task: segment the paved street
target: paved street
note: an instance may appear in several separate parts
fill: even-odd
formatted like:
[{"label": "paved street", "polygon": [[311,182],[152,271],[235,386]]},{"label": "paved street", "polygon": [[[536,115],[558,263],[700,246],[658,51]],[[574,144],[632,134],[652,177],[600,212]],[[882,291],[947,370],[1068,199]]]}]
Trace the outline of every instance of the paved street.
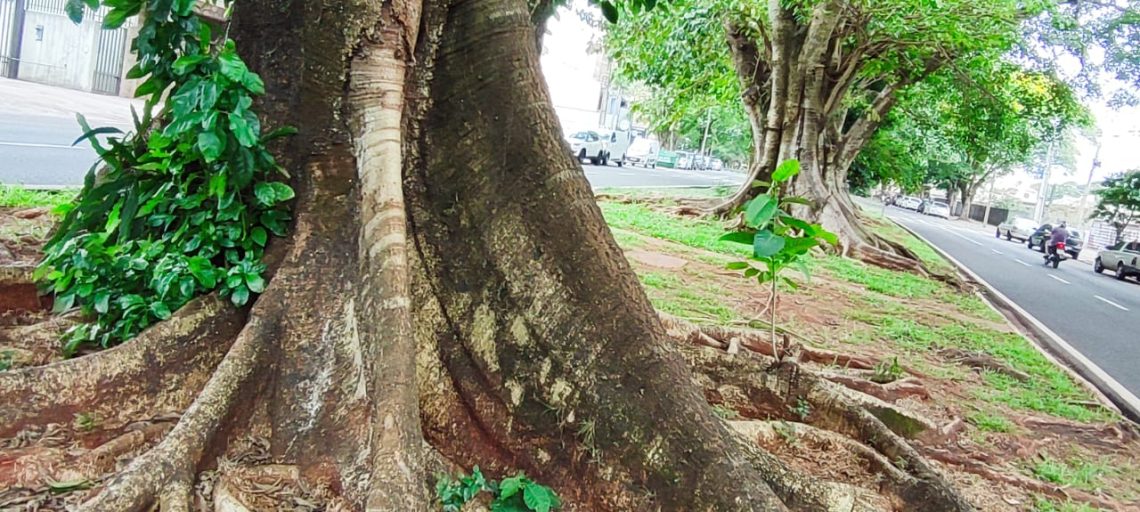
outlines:
[{"label": "paved street", "polygon": [[81,186],[84,175],[96,159],[96,154],[87,142],[74,146],[70,145],[83,133],[75,118],[77,112],[83,113],[93,127],[113,126],[126,130],[131,126],[131,105],[141,108],[140,102],[117,97],[99,95],[16,80],[0,79],[0,183],[36,186]]},{"label": "paved street", "polygon": [[723,171],[676,170],[659,167],[652,169],[633,166],[618,167],[613,164],[605,166],[582,165],[587,177],[594,189],[613,188],[637,188],[644,187],[667,188],[704,187],[725,185],[736,186],[747,177],[742,173]]},{"label": "paved street", "polygon": [[1134,394],[1140,395],[1140,372],[1135,371],[1140,361],[1140,284],[1133,280],[1118,281],[1108,274],[1100,275],[1093,272],[1090,264],[1068,260],[1055,269],[1042,267],[1042,253],[1027,248],[1025,244],[1006,241],[959,221],[948,221],[892,207],[887,209],[887,215],[918,233],[976,273],[1064,339]]}]

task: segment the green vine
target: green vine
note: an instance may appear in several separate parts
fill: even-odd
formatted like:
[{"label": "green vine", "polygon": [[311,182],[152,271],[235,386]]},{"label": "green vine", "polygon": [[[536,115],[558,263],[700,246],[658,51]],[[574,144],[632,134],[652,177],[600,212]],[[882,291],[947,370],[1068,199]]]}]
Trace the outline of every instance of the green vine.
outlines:
[{"label": "green vine", "polygon": [[487,480],[477,465],[469,476],[460,474],[457,480],[448,475],[440,475],[436,485],[436,497],[444,512],[458,512],[464,509],[465,505],[484,492],[491,496],[490,512],[549,512],[558,510],[561,506],[560,500],[553,490],[530,479],[523,472],[499,481]]},{"label": "green vine", "polygon": [[[194,297],[215,290],[239,307],[265,289],[263,254],[270,235],[283,236],[290,218],[286,203],[294,194],[290,186],[274,180],[286,174],[266,148],[267,141],[293,132],[283,128],[264,135],[252,99],[265,93],[263,81],[238,57],[233,40],[215,36],[215,30],[193,12],[196,0],[101,0],[109,11],[102,25],[113,30],[144,10],[138,36],[131,45],[139,61],[126,77],[144,79],[135,95],[147,99],[141,117],[134,113],[134,131],[125,134],[114,128],[92,128],[79,116],[85,134],[75,142],[90,141],[101,158],[89,171],[77,200],[61,208],[64,218],[45,248],[45,257],[36,274],[54,294],[57,312],[79,307],[93,322],[78,325],[66,334],[64,351],[69,354],[85,343],[106,347],[127,340],[151,324],[164,319]],[[100,0],[69,0],[67,12],[75,22],[81,21],[85,8],[99,9]],[[169,99],[158,106],[167,91]]]}]

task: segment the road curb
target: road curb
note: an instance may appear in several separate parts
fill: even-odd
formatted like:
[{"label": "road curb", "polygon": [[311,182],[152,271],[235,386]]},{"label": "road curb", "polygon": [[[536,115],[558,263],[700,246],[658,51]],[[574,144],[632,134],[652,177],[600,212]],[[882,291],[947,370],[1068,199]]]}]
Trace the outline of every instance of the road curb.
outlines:
[{"label": "road curb", "polygon": [[1134,422],[1140,423],[1140,399],[1035,317],[1015,303],[963,264],[909,227],[893,219],[888,218],[893,223],[925,243],[972,280],[982,286],[984,298],[1010,322],[1026,331],[1036,347],[1051,359],[1058,358],[1066,364],[1061,366],[1069,370],[1088,387],[1112,408],[1117,409],[1121,414]]}]

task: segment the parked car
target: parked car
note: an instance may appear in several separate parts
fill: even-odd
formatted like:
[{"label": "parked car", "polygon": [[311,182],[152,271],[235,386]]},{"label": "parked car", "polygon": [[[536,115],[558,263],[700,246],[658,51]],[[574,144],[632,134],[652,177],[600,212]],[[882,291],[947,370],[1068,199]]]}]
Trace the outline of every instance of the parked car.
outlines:
[{"label": "parked car", "polygon": [[676,168],[679,169],[693,169],[693,163],[694,154],[690,152],[680,151],[676,153],[678,154]]},{"label": "parked car", "polygon": [[714,171],[719,171],[723,170],[724,166],[723,161],[718,158],[715,158],[711,160],[710,169]]},{"label": "parked car", "polygon": [[594,165],[605,165],[606,161],[605,154],[605,144],[600,134],[594,131],[579,131],[565,138],[570,147],[571,155],[575,157],[580,161],[587,159]]},{"label": "parked car", "polygon": [[995,236],[999,238],[1004,235],[1007,240],[1016,240],[1020,242],[1026,242],[1032,234],[1036,231],[1037,225],[1033,220],[1021,217],[1015,217],[999,224],[996,230]]},{"label": "parked car", "polygon": [[[1053,224],[1043,224],[1034,231],[1029,237],[1027,241],[1027,245],[1030,249],[1037,248],[1038,251],[1045,253],[1045,248],[1053,228]],[[1083,243],[1081,234],[1075,230],[1068,230],[1069,235],[1066,241],[1065,250],[1073,259],[1077,259],[1082,248]]]},{"label": "parked car", "polygon": [[1117,279],[1122,280],[1129,276],[1135,276],[1140,278],[1140,240],[1131,242],[1121,242],[1103,250],[1099,253],[1094,263],[1093,271],[1100,273],[1107,269],[1114,272]]},{"label": "parked car", "polygon": [[939,217],[946,219],[950,219],[950,208],[946,203],[933,201],[928,203],[923,212],[928,215]]},{"label": "parked car", "polygon": [[910,196],[904,196],[899,198],[895,200],[895,205],[901,208],[906,209],[917,211],[921,204],[922,204],[922,200],[918,198]]},{"label": "parked car", "polygon": [[645,138],[637,138],[630,147],[626,154],[625,161],[632,165],[640,165],[647,168],[655,168],[656,166],[660,145],[657,141]]}]

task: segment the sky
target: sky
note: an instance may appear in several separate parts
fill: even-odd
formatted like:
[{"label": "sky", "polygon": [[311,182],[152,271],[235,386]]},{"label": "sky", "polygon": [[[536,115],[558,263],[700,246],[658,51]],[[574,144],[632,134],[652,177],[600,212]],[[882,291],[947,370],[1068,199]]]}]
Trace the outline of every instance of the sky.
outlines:
[{"label": "sky", "polygon": [[[580,19],[573,10],[561,8],[557,19],[551,19],[548,25],[548,33],[544,39],[541,63],[553,101],[564,128],[570,130],[595,128],[597,123],[596,111],[600,84],[596,77],[598,55],[587,54],[587,47],[596,30]],[[1140,107],[1111,108],[1104,100],[1086,102],[1095,117],[1101,134],[1100,166],[1093,176],[1094,182],[1114,173],[1140,168]],[[1079,155],[1076,161],[1077,170],[1070,175],[1053,173],[1051,183],[1077,182],[1083,185],[1087,179],[1096,149],[1096,142],[1080,137],[1077,142]],[[573,5],[578,8],[589,8],[585,0],[574,0]]]}]

